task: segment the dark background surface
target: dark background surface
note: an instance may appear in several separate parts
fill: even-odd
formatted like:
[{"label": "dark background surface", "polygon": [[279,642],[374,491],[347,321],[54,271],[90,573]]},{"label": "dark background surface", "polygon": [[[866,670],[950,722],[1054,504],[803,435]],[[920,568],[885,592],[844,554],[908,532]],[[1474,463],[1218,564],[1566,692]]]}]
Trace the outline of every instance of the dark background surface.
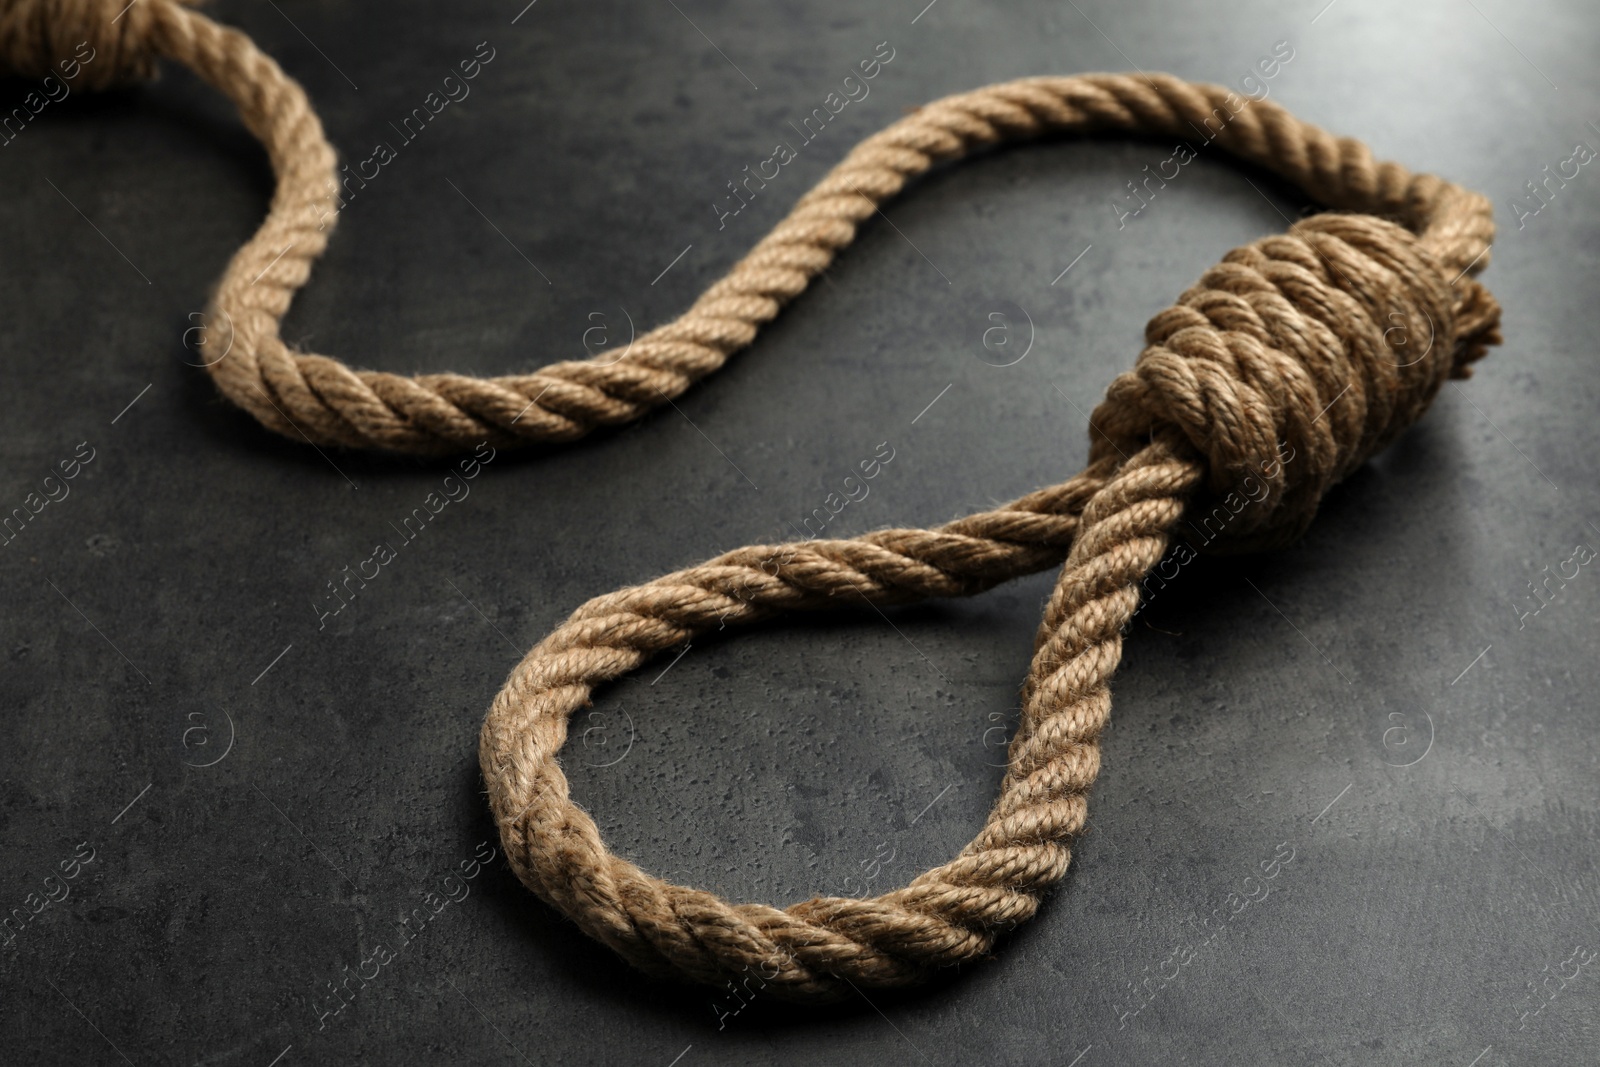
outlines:
[{"label": "dark background surface", "polygon": [[[896,457],[826,532],[934,524],[1070,476],[1086,456],[1085,412],[1139,350],[1142,326],[1229,248],[1280,228],[1304,205],[1295,192],[1217,158],[1200,158],[1120,231],[1112,204],[1170,145],[1064,141],[996,153],[918,184],[749,350],[670,408],[618,433],[538,455],[501,454],[396,562],[320,632],[313,600],[443,480],[444,464],[306,448],[268,434],[217,397],[182,338],[225,260],[260,220],[271,185],[264,157],[221,99],[180,70],[140,90],[56,104],[0,152],[5,265],[0,295],[0,505],[15,507],[84,441],[95,459],[0,555],[5,745],[0,750],[0,904],[29,912],[63,862],[78,875],[0,951],[0,1049],[25,1063],[773,1063],[1594,1064],[1600,1043],[1600,944],[1595,635],[1600,573],[1587,565],[1535,616],[1527,584],[1599,540],[1595,271],[1600,177],[1590,165],[1519,231],[1510,202],[1600,131],[1592,5],[1570,2],[1116,4],[880,3],[606,3],[320,4],[215,4],[306,85],[344,159],[358,160],[483,40],[496,51],[466,101],[451,106],[358,196],[284,329],[292,343],[385,370],[505,373],[579,355],[592,312],[647,327],[685,308],[858,139],[931,98],[1022,75],[1139,68],[1234,85],[1281,40],[1295,51],[1269,91],[1300,116],[1490,195],[1502,230],[1485,280],[1504,304],[1506,344],[1397,445],[1334,492],[1305,542],[1276,555],[1194,565],[1141,616],[1128,642],[1089,827],[1061,890],[989,961],[932,990],[812,1013],[647,982],[538,902],[496,858],[320,1030],[328,983],[395,939],[394,926],[493,835],[475,759],[480,716],[519,655],[583,600],[748,542],[779,540],[884,441]],[[777,627],[694,648],[615,687],[575,729],[563,763],[615,849],[663,876],[781,905],[817,892],[881,891],[952,854],[979,828],[995,789],[1049,574],[964,602]],[[884,40],[894,60],[759,198],[719,232],[712,202]],[[1026,359],[1003,368],[980,340],[1001,300],[1026,310],[1037,332]],[[1273,854],[1294,856],[1211,942],[1198,925]],[[6,110],[30,87],[3,83]]]}]

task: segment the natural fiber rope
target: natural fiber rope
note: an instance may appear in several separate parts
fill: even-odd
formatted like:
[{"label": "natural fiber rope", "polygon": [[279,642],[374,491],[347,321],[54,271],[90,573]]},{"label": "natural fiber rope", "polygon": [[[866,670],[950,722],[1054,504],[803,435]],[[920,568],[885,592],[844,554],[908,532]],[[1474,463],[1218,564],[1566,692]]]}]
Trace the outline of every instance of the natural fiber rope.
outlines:
[{"label": "natural fiber rope", "polygon": [[[270,156],[279,183],[267,221],[232,260],[213,299],[213,323],[232,324],[230,353],[208,368],[224,393],[267,426],[297,439],[415,451],[448,450],[479,442],[561,441],[632,420],[717,368],[833,260],[877,206],[934,165],[1002,141],[1089,130],[1206,137],[1236,156],[1275,172],[1342,214],[1318,215],[1231,253],[1146,328],[1147,348],[1096,409],[1090,463],[1080,475],[1002,507],[930,530],[887,530],[851,539],[750,547],[586,603],[515,666],[481,730],[480,760],[508,859],[521,881],[589,933],[644,969],[712,983],[756,971],[775,996],[825,1000],[859,989],[909,984],[988,953],[999,935],[1030,916],[1068,867],[1068,839],[1083,827],[1124,628],[1138,607],[1140,583],[1168,549],[1177,522],[1195,502],[1206,508],[1252,477],[1265,490],[1233,515],[1219,542],[1232,550],[1285,543],[1304,531],[1326,490],[1419,418],[1447,376],[1463,377],[1498,337],[1499,306],[1472,276],[1486,267],[1494,229],[1488,200],[1445,181],[1374,159],[1361,142],[1331,136],[1264,100],[1233,110],[1229,91],[1157,74],[1028,78],[936,101],[859,144],[772,232],[678,319],[643,336],[615,363],[558,362],[534,374],[493,379],[356,372],[329,358],[289,351],[278,325],[324,244],[334,157],[302,90],[244,36],[169,0],[143,0],[112,20],[123,0],[0,0],[0,68],[35,76],[85,37],[97,46],[94,85],[148,76],[158,55],[180,60],[233,99]],[[696,635],[793,611],[971,594],[1056,563],[1067,557],[1040,628],[1001,792],[983,830],[952,860],[875,899],[815,898],[781,910],[666,883],[609,853],[593,820],[572,802],[557,758],[570,717],[602,685]]]}]

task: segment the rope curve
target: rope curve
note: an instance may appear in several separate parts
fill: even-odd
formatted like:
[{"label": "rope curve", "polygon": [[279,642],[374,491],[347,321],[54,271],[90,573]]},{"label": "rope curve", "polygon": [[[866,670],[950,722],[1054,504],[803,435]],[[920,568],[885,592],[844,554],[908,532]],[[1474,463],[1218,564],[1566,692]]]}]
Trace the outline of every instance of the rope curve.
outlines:
[{"label": "rope curve", "polygon": [[[229,353],[207,368],[223,393],[274,431],[315,442],[431,453],[473,444],[565,441],[637,418],[718,368],[833,260],[877,207],[932,167],[997,143],[1063,132],[1111,131],[1184,136],[1222,120],[1211,142],[1294,183],[1338,213],[1319,214],[1231,252],[1146,327],[1147,347],[1096,408],[1088,467],[1065,482],[931,530],[889,529],[855,538],[748,547],[585,603],[514,667],[481,728],[480,761],[507,858],[523,884],[641,969],[711,983],[756,971],[777,997],[830,1000],[857,989],[907,985],[988,954],[1000,935],[1030,917],[1068,868],[1070,838],[1083,828],[1124,629],[1139,605],[1140,586],[1171,546],[1179,519],[1223,506],[1232,518],[1215,543],[1232,552],[1286,544],[1307,529],[1325,492],[1419,418],[1447,377],[1463,377],[1499,338],[1499,306],[1474,276],[1486,266],[1495,227],[1486,197],[1373,157],[1365,145],[1300,122],[1278,105],[1158,74],[1027,78],[937,100],[860,143],[758,245],[676,320],[648,332],[615,362],[561,361],[532,374],[495,378],[354,371],[325,356],[293,352],[280,340],[280,321],[326,243],[335,156],[303,91],[243,34],[217,25],[176,0],[75,0],[0,0],[0,70],[37,76],[81,39],[95,43],[97,87],[150,76],[157,56],[181,61],[231,98],[268,151],[278,183],[266,221],[227,266],[212,303],[212,318],[227,325]],[[982,830],[955,858],[872,900],[818,896],[782,910],[666,883],[607,851],[593,818],[573,803],[558,759],[571,716],[599,687],[697,635],[790,612],[969,595],[1065,559],[1037,636],[1001,791]]]}]

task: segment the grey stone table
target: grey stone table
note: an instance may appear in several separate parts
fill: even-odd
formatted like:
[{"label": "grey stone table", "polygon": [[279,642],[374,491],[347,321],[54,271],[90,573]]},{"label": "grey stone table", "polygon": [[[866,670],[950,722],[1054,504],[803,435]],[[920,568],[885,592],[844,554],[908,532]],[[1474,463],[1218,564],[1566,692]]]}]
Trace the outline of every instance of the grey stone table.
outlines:
[{"label": "grey stone table", "polygon": [[[1275,555],[1193,564],[1152,602],[1130,634],[1088,829],[1061,889],[993,958],[929,989],[810,1012],[642,979],[521,888],[498,855],[475,758],[480,716],[518,656],[584,599],[746,543],[789,538],[862,459],[888,454],[866,496],[829,519],[827,536],[944,521],[1071,475],[1087,453],[1086,410],[1138,352],[1143,324],[1223,254],[1307,207],[1293,189],[1203,153],[1133,216],[1128,183],[1173,154],[1162,142],[1075,139],[999,152],[920,182],[749,350],[667,410],[572,448],[495,456],[413,540],[395,529],[451,472],[447,463],[309,448],[268,434],[215,395],[190,336],[211,281],[263,212],[271,181],[263,155],[222,101],[180,70],[143,89],[53,102],[0,147],[4,260],[0,507],[53,496],[0,550],[6,743],[0,750],[1,1046],[12,1063],[946,1064],[1594,1064],[1600,1041],[1596,624],[1600,601],[1595,279],[1600,172],[1575,160],[1600,145],[1596,15],[1581,0],[1154,4],[596,2],[331,4],[217,2],[214,15],[246,29],[308,88],[346,161],[393,153],[347,201],[335,241],[285,325],[293,342],[376,368],[504,374],[613,345],[687,306],[857,140],[927,99],[1020,75],[1143,68],[1264,91],[1305,118],[1491,195],[1502,230],[1486,280],[1505,305],[1505,344],[1392,449],[1337,489],[1305,541]],[[959,849],[988,809],[1049,574],[971,600],[773,627],[692,648],[617,685],[575,722],[564,765],[615,848],[660,875],[765,902],[885,890]],[[459,62],[482,54],[470,94],[401,129]],[[728,188],[782,141],[796,153],[735,215]],[[877,54],[871,90],[801,136],[802,121]],[[327,588],[386,539],[402,547],[347,604]],[[5,82],[0,103],[9,114],[31,86]]]}]

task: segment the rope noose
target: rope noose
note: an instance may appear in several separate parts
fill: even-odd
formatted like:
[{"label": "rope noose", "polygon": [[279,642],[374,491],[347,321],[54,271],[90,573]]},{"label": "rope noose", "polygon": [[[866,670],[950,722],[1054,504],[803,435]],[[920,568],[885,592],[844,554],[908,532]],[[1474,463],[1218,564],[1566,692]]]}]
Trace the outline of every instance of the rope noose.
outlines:
[{"label": "rope noose", "polygon": [[[265,222],[228,265],[211,304],[210,323],[228,331],[227,355],[206,367],[223,393],[269,428],[299,441],[422,452],[575,438],[636,419],[718,368],[830,263],[877,207],[934,166],[998,143],[1062,132],[1113,131],[1183,137],[1200,130],[1235,157],[1270,170],[1333,209],[1232,252],[1146,327],[1147,348],[1096,408],[1089,466],[1065,482],[934,529],[887,529],[855,538],[748,547],[584,604],[515,666],[480,733],[480,761],[508,860],[523,884],[638,967],[710,984],[758,972],[775,996],[827,1000],[861,989],[906,985],[989,953],[998,936],[1030,917],[1069,864],[1068,840],[1083,827],[1122,640],[1144,580],[1167,551],[1180,518],[1252,483],[1251,499],[1217,539],[1229,551],[1285,544],[1304,532],[1326,490],[1417,420],[1447,377],[1463,377],[1499,338],[1499,306],[1473,276],[1487,265],[1494,224],[1486,197],[1373,157],[1365,145],[1300,122],[1277,104],[1158,74],[1027,78],[937,100],[860,143],[751,251],[677,319],[642,336],[615,362],[564,361],[518,377],[396,376],[289,349],[279,323],[327,241],[336,158],[303,91],[246,37],[170,0],[0,0],[0,70],[41,77],[85,39],[96,49],[86,84],[103,87],[150,77],[160,57],[179,61],[228,96],[269,153],[278,186]],[[874,899],[814,898],[780,910],[663,882],[607,851],[593,820],[572,802],[558,758],[572,713],[588,704],[596,687],[705,632],[796,611],[969,595],[1065,560],[1039,630],[1002,788],[983,829],[955,858]]]}]

